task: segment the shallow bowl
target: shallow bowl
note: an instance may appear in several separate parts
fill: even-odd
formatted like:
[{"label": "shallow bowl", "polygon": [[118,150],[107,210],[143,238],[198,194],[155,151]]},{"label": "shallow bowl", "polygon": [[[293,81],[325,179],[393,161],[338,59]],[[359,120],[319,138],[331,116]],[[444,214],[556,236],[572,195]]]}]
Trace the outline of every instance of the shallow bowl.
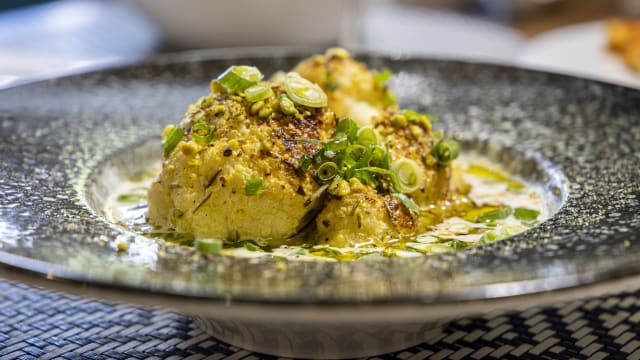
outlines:
[{"label": "shallow bowl", "polygon": [[[469,148],[477,150],[539,187],[553,216],[539,226],[503,241],[455,252],[407,259],[393,258],[371,261],[337,262],[288,262],[276,259],[203,258],[189,248],[161,242],[135,234],[108,220],[100,209],[106,195],[125,176],[133,174],[160,154],[158,135],[167,123],[177,123],[188,105],[207,92],[209,81],[231,64],[253,64],[267,74],[290,67],[310,53],[276,48],[186,53],[161,57],[138,65],[29,84],[0,92],[0,264],[0,276],[82,295],[169,307],[195,316],[203,328],[220,339],[251,350],[291,357],[355,357],[394,351],[426,340],[434,323],[469,314],[540,305],[637,286],[640,267],[640,91],[588,80],[503,66],[361,53],[356,57],[375,68],[389,67],[396,75],[391,83],[402,106],[439,115],[441,122],[436,124]],[[128,252],[117,251],[118,243],[128,242]]]}]

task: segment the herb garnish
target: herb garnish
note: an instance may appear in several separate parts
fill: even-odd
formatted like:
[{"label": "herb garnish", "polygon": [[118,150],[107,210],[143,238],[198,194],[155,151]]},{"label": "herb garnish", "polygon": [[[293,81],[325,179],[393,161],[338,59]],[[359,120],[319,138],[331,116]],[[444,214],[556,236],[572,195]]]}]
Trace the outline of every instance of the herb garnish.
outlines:
[{"label": "herb garnish", "polygon": [[264,190],[263,187],[263,182],[262,178],[253,178],[249,180],[248,180],[245,185],[245,194],[248,196],[254,196],[262,194]]},{"label": "herb garnish", "polygon": [[[373,127],[359,127],[352,119],[344,118],[338,124],[335,132],[331,139],[324,141],[313,139],[296,139],[297,141],[311,143],[323,146],[313,156],[314,162],[319,165],[314,174],[321,184],[355,178],[365,185],[371,186],[379,192],[388,192],[414,213],[419,213],[419,208],[411,198],[404,194],[415,191],[421,183],[423,174],[421,168],[412,160],[403,158],[391,164],[388,144],[381,144],[381,137]],[[300,170],[304,172],[309,168],[310,163],[304,156],[300,163]]]}]

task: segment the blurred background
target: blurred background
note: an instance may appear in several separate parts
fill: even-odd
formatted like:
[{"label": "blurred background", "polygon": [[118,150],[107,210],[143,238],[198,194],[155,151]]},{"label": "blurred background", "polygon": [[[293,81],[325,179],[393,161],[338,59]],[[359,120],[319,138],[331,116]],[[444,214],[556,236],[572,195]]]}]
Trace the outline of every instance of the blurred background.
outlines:
[{"label": "blurred background", "polygon": [[610,50],[608,20],[616,17],[629,18],[640,17],[640,0],[303,0],[185,0],[181,1],[167,0],[1,0],[0,5],[0,88],[38,79],[129,63],[157,54],[191,49],[281,45],[313,47],[342,46],[355,50],[368,49],[388,52],[511,64],[590,77],[640,88],[640,59],[636,67],[623,56]]}]

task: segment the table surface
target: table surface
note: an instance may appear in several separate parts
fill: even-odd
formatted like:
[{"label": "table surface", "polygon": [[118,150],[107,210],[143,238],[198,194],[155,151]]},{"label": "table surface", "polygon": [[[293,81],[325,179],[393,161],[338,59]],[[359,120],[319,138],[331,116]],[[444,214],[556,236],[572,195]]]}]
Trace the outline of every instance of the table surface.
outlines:
[{"label": "table surface", "polygon": [[[276,359],[276,357],[250,352],[224,343],[202,332],[189,317],[162,309],[137,307],[77,297],[0,280],[0,359],[181,359]],[[534,307],[522,312],[501,312],[460,319],[435,327],[427,335],[423,344],[395,353],[375,357],[371,359],[492,359],[496,358],[515,359],[593,359],[616,358],[640,359],[640,290],[560,304],[549,307]]]}]

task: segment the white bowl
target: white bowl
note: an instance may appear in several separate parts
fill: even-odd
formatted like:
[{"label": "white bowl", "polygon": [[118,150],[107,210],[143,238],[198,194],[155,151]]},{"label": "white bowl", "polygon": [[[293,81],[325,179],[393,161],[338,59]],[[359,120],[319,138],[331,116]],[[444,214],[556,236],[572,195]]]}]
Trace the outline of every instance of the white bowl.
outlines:
[{"label": "white bowl", "polygon": [[243,0],[226,1],[220,0],[188,0],[184,1],[162,0],[134,0],[138,5],[156,22],[169,44],[185,48],[224,47],[274,45],[328,45],[338,43],[343,26],[343,17],[350,14],[350,10],[356,5],[356,1],[330,0],[317,1],[311,0],[275,0],[265,1]]}]

